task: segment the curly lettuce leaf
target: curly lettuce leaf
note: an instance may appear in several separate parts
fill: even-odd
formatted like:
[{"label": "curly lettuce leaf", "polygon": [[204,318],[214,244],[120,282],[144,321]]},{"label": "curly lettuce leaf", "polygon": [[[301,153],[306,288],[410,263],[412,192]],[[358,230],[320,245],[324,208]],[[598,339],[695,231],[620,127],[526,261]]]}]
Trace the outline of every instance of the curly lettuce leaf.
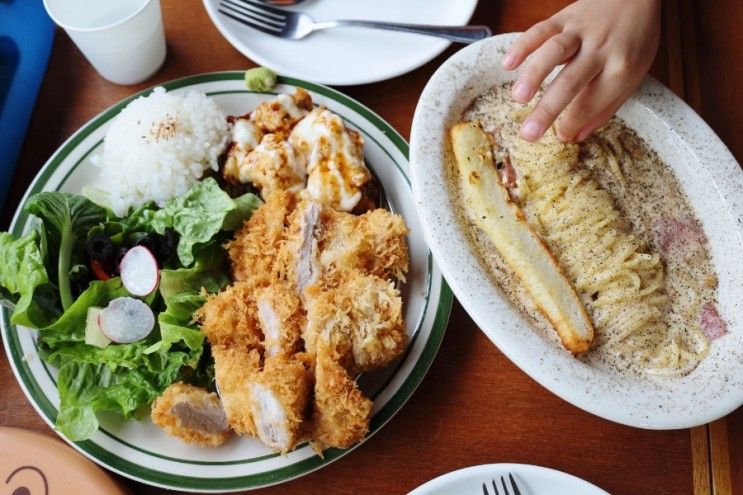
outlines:
[{"label": "curly lettuce leaf", "polygon": [[159,290],[168,311],[174,317],[184,322],[189,322],[194,312],[202,306],[205,301],[204,292],[215,293],[227,286],[230,282],[225,251],[215,242],[205,247],[198,256],[193,267],[187,268],[161,270]]},{"label": "curly lettuce leaf", "polygon": [[235,228],[251,215],[253,210],[260,204],[260,200],[252,194],[234,200],[219,187],[215,179],[207,178],[190,189],[182,196],[169,200],[163,208],[157,211],[152,219],[151,224],[157,233],[162,234],[169,228],[174,229],[180,236],[177,253],[182,264],[187,267],[193,264],[195,258],[194,249],[212,240],[221,230],[229,230],[224,226],[227,219],[227,227]]},{"label": "curly lettuce leaf", "polygon": [[205,336],[201,330],[188,323],[184,323],[184,321],[179,319],[168,312],[163,312],[158,315],[158,323],[160,330],[161,339],[143,351],[146,355],[161,351],[169,351],[173,344],[179,342],[183,342],[190,350],[195,351],[201,349],[204,342]]},{"label": "curly lettuce leaf", "polygon": [[199,330],[180,326],[177,321],[161,312],[158,328],[142,341],[129,344],[113,344],[100,349],[81,342],[67,341],[50,347],[40,340],[40,351],[43,359],[52,365],[59,368],[58,387],[60,398],[60,409],[55,426],[71,440],[78,441],[88,439],[98,428],[97,412],[113,411],[127,418],[135,416],[138,411],[142,411],[171,384],[181,377],[181,373],[194,374],[202,356],[204,337]]},{"label": "curly lettuce leaf", "polygon": [[206,299],[205,294],[218,292],[229,284],[230,280],[227,274],[226,252],[217,244],[212,242],[199,254],[193,267],[161,271],[160,292],[167,309],[158,315],[158,321],[162,339],[146,350],[147,354],[161,349],[168,350],[174,342],[183,341],[189,349],[195,350],[203,345],[204,335],[192,322],[193,313],[203,305]]},{"label": "curly lettuce leaf", "polygon": [[257,196],[251,193],[247,193],[234,199],[235,205],[235,209],[228,212],[222,224],[222,230],[232,231],[242,227],[244,221],[250,218],[252,214],[262,203],[261,199]]}]

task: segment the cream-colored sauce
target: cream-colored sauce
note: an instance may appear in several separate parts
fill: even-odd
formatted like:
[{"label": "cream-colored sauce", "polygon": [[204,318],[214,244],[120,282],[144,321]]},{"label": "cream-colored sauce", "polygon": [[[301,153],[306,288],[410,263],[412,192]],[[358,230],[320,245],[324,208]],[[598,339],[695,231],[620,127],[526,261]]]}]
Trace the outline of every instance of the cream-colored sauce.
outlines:
[{"label": "cream-colored sauce", "polygon": [[249,119],[239,118],[234,121],[232,128],[232,141],[240,148],[243,153],[247,153],[256,148],[259,144],[263,135],[262,131]]},{"label": "cream-colored sauce", "polygon": [[288,94],[280,94],[276,96],[276,99],[279,103],[285,110],[288,115],[294,120],[298,120],[307,114],[307,110],[299,108],[297,104],[292,96]]},{"label": "cream-colored sauce", "polygon": [[369,172],[364,163],[363,150],[363,141],[359,134],[346,128],[341,118],[324,108],[316,108],[300,121],[290,133],[289,142],[300,155],[305,157],[307,165],[307,193],[310,198],[332,206],[339,211],[351,211],[358,203],[362,195],[361,191],[369,178]]},{"label": "cream-colored sauce", "polygon": [[[581,145],[581,159],[584,166],[591,169],[594,179],[614,197],[615,205],[625,218],[627,229],[644,241],[651,251],[660,252],[653,226],[662,216],[698,221],[672,170],[662,162],[651,148],[618,118],[613,118],[606,126]],[[670,299],[664,319],[674,334],[684,339],[690,339],[699,334],[699,312],[702,304],[715,301],[715,277],[706,242],[687,261],[677,260],[670,256],[663,256],[665,271],[665,289]],[[559,346],[559,342],[547,319],[539,313],[520,282],[482,231],[468,221],[461,202],[458,206],[460,220],[465,224],[471,241],[491,275],[511,303],[522,311],[545,336]],[[498,139],[505,134],[514,135],[516,123],[506,115],[518,106],[510,97],[510,85],[495,88],[475,99],[463,115],[462,120],[478,120],[486,132],[492,132],[496,142],[496,162],[504,161],[506,151]],[[624,370],[634,370],[627,357],[613,352],[603,345],[598,327],[597,338],[591,351],[582,359],[601,368]],[[455,197],[461,197],[453,157],[448,162],[453,165],[448,170],[449,183]],[[596,159],[600,148],[626,155],[612,166],[604,158]],[[617,170],[622,171],[620,176],[615,175]]]}]

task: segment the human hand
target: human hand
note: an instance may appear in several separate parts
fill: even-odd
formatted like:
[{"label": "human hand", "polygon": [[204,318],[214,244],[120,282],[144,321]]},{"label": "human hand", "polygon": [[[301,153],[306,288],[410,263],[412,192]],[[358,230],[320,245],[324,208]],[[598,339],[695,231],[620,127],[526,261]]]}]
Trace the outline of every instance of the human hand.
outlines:
[{"label": "human hand", "polygon": [[515,70],[531,55],[512,88],[512,96],[517,102],[526,103],[532,99],[549,73],[558,65],[565,64],[556,77],[549,85],[537,105],[521,126],[519,134],[522,138],[532,141],[539,139],[559,115],[557,134],[562,141],[582,141],[610,118],[638,87],[651,65],[658,47],[660,32],[660,0],[578,0],[548,19],[535,25],[523,34],[509,49],[502,62],[504,69]]}]

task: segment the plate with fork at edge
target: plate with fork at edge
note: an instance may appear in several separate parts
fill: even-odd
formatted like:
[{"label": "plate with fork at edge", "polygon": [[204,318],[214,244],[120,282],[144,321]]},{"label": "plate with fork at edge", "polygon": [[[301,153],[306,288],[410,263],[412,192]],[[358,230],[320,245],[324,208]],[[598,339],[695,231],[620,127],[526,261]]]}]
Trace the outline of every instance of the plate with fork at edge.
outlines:
[{"label": "plate with fork at edge", "polygon": [[[357,85],[385,80],[411,71],[430,61],[449,46],[451,42],[427,36],[378,30],[353,28],[324,30],[298,41],[282,39],[250,28],[226,16],[218,11],[221,0],[203,0],[205,9],[218,30],[237,50],[256,63],[270,68],[282,74],[332,85]],[[446,0],[376,0],[372,2],[350,2],[346,0],[313,0],[288,9],[294,11],[307,13],[319,21],[342,19],[357,19],[439,25],[467,25],[477,4],[477,0],[458,0],[454,2]],[[239,5],[242,0],[228,0]]]},{"label": "plate with fork at edge", "polygon": [[[473,466],[448,473],[429,481],[412,491],[407,495],[446,495],[455,493],[459,494],[516,495],[574,495],[609,495],[607,492],[586,481],[575,476],[545,467],[532,465],[500,463]],[[511,483],[511,477],[515,486]]]}]

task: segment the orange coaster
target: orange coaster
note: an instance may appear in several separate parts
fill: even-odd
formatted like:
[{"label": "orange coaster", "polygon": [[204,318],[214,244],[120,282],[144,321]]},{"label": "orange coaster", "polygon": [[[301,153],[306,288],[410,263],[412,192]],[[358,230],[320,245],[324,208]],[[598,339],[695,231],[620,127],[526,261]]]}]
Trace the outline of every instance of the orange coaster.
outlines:
[{"label": "orange coaster", "polygon": [[0,495],[78,495],[90,493],[112,495],[130,495],[127,491],[117,484],[114,478],[85,457],[62,442],[40,433],[14,428],[0,427]]}]

